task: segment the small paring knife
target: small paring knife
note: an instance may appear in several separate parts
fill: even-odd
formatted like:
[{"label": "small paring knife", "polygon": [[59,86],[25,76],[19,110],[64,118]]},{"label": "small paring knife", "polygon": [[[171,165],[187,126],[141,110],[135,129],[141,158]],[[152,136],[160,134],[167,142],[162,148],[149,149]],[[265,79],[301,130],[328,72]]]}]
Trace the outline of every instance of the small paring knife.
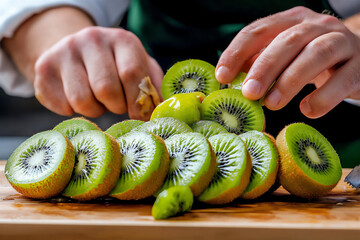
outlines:
[{"label": "small paring knife", "polygon": [[346,182],[354,188],[359,189],[360,185],[360,165],[358,165],[348,174],[344,180]]}]

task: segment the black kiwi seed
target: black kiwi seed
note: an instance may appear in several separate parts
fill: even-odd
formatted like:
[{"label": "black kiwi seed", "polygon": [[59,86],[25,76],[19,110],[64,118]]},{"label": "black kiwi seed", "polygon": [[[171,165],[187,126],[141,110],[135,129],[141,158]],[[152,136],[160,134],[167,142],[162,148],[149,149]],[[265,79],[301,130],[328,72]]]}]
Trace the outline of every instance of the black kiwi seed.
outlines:
[{"label": "black kiwi seed", "polygon": [[83,141],[77,146],[77,152],[75,156],[75,167],[74,167],[76,170],[79,163],[79,156],[84,154],[85,158],[85,165],[83,169],[80,172],[74,171],[74,177],[73,175],[74,181],[89,179],[88,178],[92,171],[95,167],[94,165],[96,160],[96,154],[97,154],[99,150],[96,146],[91,140],[92,139],[87,139],[89,140]]},{"label": "black kiwi seed", "polygon": [[[307,165],[316,172],[322,172],[326,171],[329,167],[329,163],[328,158],[327,158],[325,153],[322,151],[321,147],[316,144],[308,139],[299,139],[296,143],[298,146],[298,153]],[[310,147],[314,149],[321,161],[321,163],[316,163],[312,161],[311,161],[306,152],[306,148]]]}]

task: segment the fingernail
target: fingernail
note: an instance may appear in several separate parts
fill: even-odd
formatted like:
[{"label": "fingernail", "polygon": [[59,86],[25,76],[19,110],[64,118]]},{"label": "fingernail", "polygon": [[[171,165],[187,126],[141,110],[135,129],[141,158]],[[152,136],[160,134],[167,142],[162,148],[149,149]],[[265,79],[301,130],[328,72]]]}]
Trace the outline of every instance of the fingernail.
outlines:
[{"label": "fingernail", "polygon": [[251,95],[257,98],[259,95],[261,91],[261,83],[258,81],[254,79],[250,79],[246,81],[242,87],[242,91],[247,93],[245,94],[247,95]]},{"label": "fingernail", "polygon": [[310,104],[308,100],[304,100],[301,105],[301,110],[304,115],[309,115],[312,111]]},{"label": "fingernail", "polygon": [[270,94],[266,97],[266,105],[271,108],[278,108],[278,106],[280,102],[282,97],[280,92],[276,89],[272,90]]},{"label": "fingernail", "polygon": [[231,75],[230,77],[230,72],[228,68],[224,66],[220,66],[216,71],[215,76],[218,81],[223,83],[227,83],[231,81],[233,79],[230,79]]}]

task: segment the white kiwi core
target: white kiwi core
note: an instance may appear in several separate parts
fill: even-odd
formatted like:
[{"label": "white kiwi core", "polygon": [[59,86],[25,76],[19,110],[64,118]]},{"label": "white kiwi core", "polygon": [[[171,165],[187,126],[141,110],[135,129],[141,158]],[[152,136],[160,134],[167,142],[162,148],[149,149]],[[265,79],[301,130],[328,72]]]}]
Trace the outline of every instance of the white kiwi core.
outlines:
[{"label": "white kiwi core", "polygon": [[186,89],[190,91],[195,91],[193,90],[197,89],[198,85],[198,82],[194,79],[186,79],[182,82],[182,86],[185,90]]},{"label": "white kiwi core", "polygon": [[321,164],[321,160],[318,155],[315,149],[311,147],[307,147],[305,151],[306,151],[306,154],[313,163],[317,164]]}]

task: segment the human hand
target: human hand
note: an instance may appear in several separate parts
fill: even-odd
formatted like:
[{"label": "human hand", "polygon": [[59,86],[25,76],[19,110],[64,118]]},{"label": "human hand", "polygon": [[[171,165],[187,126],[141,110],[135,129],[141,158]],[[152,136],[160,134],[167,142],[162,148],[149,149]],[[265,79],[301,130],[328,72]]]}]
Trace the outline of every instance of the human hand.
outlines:
[{"label": "human hand", "polygon": [[230,83],[240,71],[248,71],[242,90],[245,97],[254,100],[260,99],[270,87],[275,80],[277,81],[267,94],[264,101],[265,106],[273,110],[282,109],[307,83],[315,83],[317,89],[303,99],[300,104],[300,109],[304,115],[310,118],[319,118],[331,110],[339,103],[346,98],[360,99],[360,38],[354,34],[337,18],[327,15],[316,13],[304,7],[296,7],[258,20],[241,30],[222,54],[216,68],[216,76],[220,83]]},{"label": "human hand", "polygon": [[159,93],[163,72],[157,62],[147,54],[139,39],[132,33],[122,29],[95,27],[88,27],[73,34],[68,35],[56,43],[42,54],[35,63],[35,78],[34,82],[35,94],[40,103],[52,111],[62,115],[70,115],[78,113],[88,117],[97,117],[101,115],[107,110],[117,114],[129,113],[130,118],[145,120],[150,119],[151,111],[143,117],[140,113],[141,107],[135,103],[139,92],[138,85],[145,76],[149,76]]}]

